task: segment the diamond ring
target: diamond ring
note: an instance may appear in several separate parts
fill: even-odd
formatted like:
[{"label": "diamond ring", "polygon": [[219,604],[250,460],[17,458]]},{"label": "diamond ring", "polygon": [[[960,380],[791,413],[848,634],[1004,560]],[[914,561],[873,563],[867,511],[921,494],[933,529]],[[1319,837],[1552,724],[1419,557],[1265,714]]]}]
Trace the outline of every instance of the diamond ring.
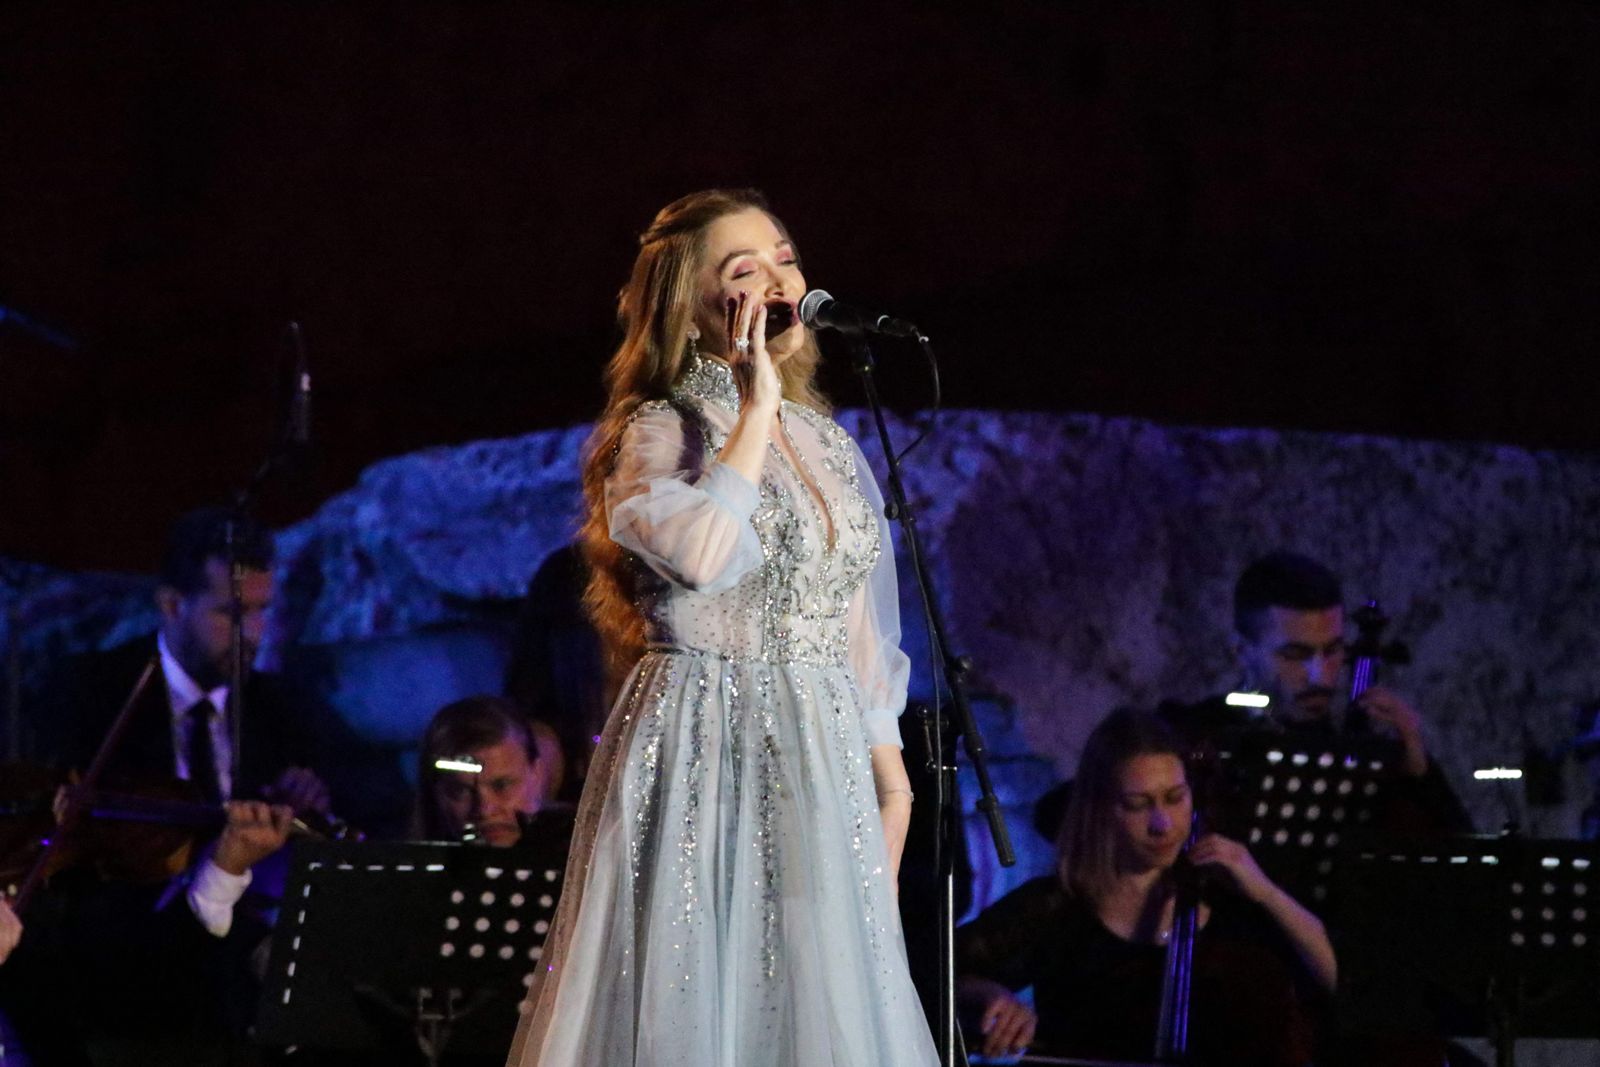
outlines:
[{"label": "diamond ring", "polygon": [[734,341],[736,350],[742,355],[748,354],[750,350],[751,344],[749,338],[739,338]]}]

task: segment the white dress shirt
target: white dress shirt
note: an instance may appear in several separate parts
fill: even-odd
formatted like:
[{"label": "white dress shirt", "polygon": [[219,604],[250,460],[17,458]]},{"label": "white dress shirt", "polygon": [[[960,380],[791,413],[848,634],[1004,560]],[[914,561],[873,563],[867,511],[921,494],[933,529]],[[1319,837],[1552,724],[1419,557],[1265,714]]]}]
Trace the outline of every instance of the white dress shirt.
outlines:
[{"label": "white dress shirt", "polygon": [[175,759],[174,773],[179,779],[190,780],[191,772],[188,747],[189,735],[189,711],[202,700],[209,699],[217,713],[210,722],[213,751],[215,755],[217,779],[223,798],[232,797],[231,739],[226,715],[229,686],[225,684],[203,691],[172,654],[163,634],[157,637],[162,670],[169,694],[173,748]]},{"label": "white dress shirt", "polygon": [[[175,759],[174,773],[179,779],[190,780],[189,745],[189,711],[203,699],[208,699],[217,710],[210,723],[218,782],[224,797],[232,796],[231,740],[226,717],[228,686],[222,685],[208,691],[202,689],[174,657],[162,633],[157,639],[161,665],[169,694],[173,748]],[[225,937],[231,928],[234,908],[252,881],[252,872],[248,870],[241,875],[233,875],[220,868],[209,855],[192,872],[186,896],[191,910],[208,932],[217,937]]]}]

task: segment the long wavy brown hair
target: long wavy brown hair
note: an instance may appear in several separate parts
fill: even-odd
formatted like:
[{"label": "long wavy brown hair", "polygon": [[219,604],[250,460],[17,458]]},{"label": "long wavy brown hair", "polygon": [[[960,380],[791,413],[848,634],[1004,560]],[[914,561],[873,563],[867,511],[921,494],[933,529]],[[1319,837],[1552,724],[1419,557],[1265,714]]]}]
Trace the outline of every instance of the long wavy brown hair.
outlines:
[{"label": "long wavy brown hair", "polygon": [[[640,249],[627,283],[619,294],[618,315],[623,337],[604,374],[609,397],[587,444],[582,477],[587,513],[579,538],[590,576],[584,598],[586,608],[601,637],[605,654],[608,700],[644,649],[643,623],[635,606],[627,553],[610,538],[603,487],[613,468],[617,448],[631,416],[646,401],[666,398],[685,369],[689,356],[689,331],[697,304],[707,231],[719,218],[754,208],[765,212],[787,239],[788,229],[772,214],[762,193],[752,189],[712,189],[687,195],[662,208],[640,238]],[[802,347],[777,367],[784,397],[826,413],[828,405],[813,383],[820,352],[809,333]]]}]

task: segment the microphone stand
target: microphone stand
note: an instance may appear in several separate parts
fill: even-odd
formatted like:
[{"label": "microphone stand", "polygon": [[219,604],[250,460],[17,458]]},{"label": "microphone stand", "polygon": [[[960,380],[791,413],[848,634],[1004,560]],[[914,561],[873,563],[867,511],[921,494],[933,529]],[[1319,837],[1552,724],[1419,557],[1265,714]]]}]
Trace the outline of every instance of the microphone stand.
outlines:
[{"label": "microphone stand", "polygon": [[250,665],[246,662],[243,635],[244,614],[242,584],[245,569],[238,553],[240,530],[249,521],[261,491],[273,474],[291,465],[308,442],[309,425],[295,406],[296,391],[308,387],[304,343],[298,322],[291,321],[285,330],[296,356],[294,374],[283,419],[272,448],[246,485],[233,494],[225,527],[225,557],[229,578],[229,610],[230,624],[229,683],[226,712],[229,724],[232,774],[230,795],[237,793],[242,767],[242,723],[246,711],[244,687]]},{"label": "microphone stand", "polygon": [[[964,683],[973,661],[952,651],[917,534],[915,517],[907,500],[874,377],[876,359],[864,336],[851,336],[853,366],[861,380],[887,464],[888,503],[885,508],[886,517],[899,523],[944,681],[956,713],[956,721],[981,794],[975,806],[986,816],[999,863],[1008,868],[1017,862],[990,778],[985,745],[972,712]],[[939,761],[935,771],[938,834],[937,861],[939,888],[941,978],[938,1027],[934,1036],[943,1067],[965,1067],[966,1055],[956,1016],[954,941],[954,834],[959,832],[959,813],[955,809],[955,733],[942,729],[936,682],[930,758]]]}]

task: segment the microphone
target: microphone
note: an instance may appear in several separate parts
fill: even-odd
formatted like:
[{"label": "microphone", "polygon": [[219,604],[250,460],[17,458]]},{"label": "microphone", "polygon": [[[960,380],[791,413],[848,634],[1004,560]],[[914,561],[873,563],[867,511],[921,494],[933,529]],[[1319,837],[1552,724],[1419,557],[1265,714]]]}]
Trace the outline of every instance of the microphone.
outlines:
[{"label": "microphone", "polygon": [[869,313],[838,302],[826,290],[814,289],[805,294],[798,307],[799,319],[808,327],[815,330],[830,329],[850,335],[876,334],[888,336],[918,339],[922,337],[921,331],[911,323],[885,315]]},{"label": "microphone", "polygon": [[299,323],[292,321],[288,324],[287,331],[295,350],[295,367],[285,437],[288,444],[298,448],[308,447],[311,442],[311,380],[308,368],[306,351]]}]

